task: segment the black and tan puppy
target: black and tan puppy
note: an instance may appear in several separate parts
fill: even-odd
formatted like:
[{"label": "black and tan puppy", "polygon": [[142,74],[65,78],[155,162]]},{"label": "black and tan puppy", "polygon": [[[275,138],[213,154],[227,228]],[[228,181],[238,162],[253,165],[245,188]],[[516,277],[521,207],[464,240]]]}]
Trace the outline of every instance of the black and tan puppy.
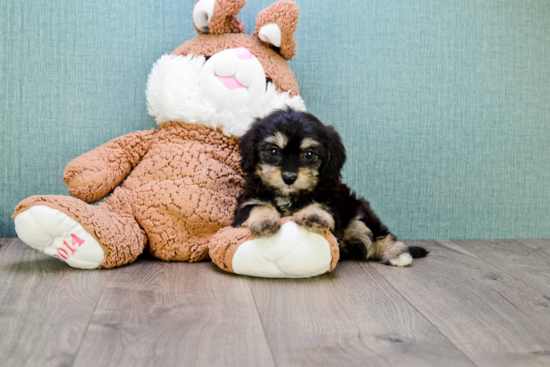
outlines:
[{"label": "black and tan puppy", "polygon": [[281,216],[293,216],[296,223],[314,231],[331,230],[339,242],[341,257],[378,260],[385,264],[397,266],[411,265],[412,258],[426,256],[427,251],[419,247],[409,247],[397,240],[375,214],[366,200],[357,197],[341,180],[341,171],[346,159],[345,149],[339,135],[332,126],[325,126],[311,114],[289,110],[279,110],[262,119],[258,119],[240,140],[241,166],[246,178],[244,193],[238,200],[233,226],[247,226],[255,236],[269,236],[279,230]]}]

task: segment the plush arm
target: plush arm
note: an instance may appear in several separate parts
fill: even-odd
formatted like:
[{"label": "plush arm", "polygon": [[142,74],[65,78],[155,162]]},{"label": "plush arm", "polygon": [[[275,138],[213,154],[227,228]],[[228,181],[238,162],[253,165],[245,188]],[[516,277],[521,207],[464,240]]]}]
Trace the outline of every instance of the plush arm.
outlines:
[{"label": "plush arm", "polygon": [[136,132],[117,138],[106,143],[93,150],[74,159],[65,167],[63,178],[63,182],[68,185],[68,190],[71,196],[78,198],[88,203],[94,203],[107,195],[123,181],[131,171],[140,161],[147,152],[157,130],[152,130]]}]

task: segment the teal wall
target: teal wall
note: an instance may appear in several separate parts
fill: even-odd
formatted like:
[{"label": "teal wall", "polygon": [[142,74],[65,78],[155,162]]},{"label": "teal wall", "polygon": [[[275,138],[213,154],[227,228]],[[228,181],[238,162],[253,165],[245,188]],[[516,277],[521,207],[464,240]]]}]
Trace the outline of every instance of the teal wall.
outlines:
[{"label": "teal wall", "polygon": [[[302,12],[297,32],[298,54],[291,64],[300,83],[302,95],[310,111],[326,123],[334,124],[342,134],[350,156],[345,168],[345,181],[369,199],[384,221],[403,239],[550,237],[550,1],[390,0],[349,0],[345,1],[297,0]],[[11,214],[16,203],[33,194],[68,194],[62,182],[63,168],[71,159],[117,136],[154,126],[153,119],[147,116],[144,93],[147,76],[154,60],[195,35],[191,20],[192,0],[44,0],[22,1],[0,1],[0,236],[15,236]],[[241,15],[251,33],[257,12],[272,2],[265,0],[249,0]]]}]

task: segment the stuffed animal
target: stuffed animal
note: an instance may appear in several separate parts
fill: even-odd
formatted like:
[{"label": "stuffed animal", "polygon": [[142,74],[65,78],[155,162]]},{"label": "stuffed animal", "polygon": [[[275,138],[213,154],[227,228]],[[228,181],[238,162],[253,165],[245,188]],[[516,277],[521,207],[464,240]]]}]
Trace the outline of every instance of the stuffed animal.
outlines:
[{"label": "stuffed animal", "polygon": [[[148,78],[146,94],[149,114],[156,119],[158,129],[136,132],[115,139],[71,161],[65,169],[63,179],[71,196],[33,196],[22,201],[15,209],[14,218],[17,234],[27,245],[65,262],[71,267],[84,269],[109,268],[132,263],[145,249],[161,260],[195,262],[210,258],[223,270],[240,274],[263,277],[310,277],[334,270],[339,256],[337,241],[329,231],[321,233],[310,232],[293,222],[292,218],[283,218],[280,231],[271,237],[255,238],[248,229],[230,227],[238,196],[242,193],[243,180],[237,142],[255,119],[281,108],[305,109],[295,77],[286,62],[295,55],[296,43],[293,34],[297,26],[299,11],[295,3],[288,1],[277,2],[258,14],[255,33],[247,35],[243,24],[237,15],[247,0],[198,0],[194,6],[193,19],[198,36],[184,43],[170,54],[162,56],[155,64]],[[105,198],[99,205],[90,205]]]}]

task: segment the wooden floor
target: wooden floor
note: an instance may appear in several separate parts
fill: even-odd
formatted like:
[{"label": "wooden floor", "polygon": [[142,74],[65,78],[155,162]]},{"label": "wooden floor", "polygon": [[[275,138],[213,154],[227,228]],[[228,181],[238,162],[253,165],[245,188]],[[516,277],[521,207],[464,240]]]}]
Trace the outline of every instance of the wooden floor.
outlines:
[{"label": "wooden floor", "polygon": [[411,268],[395,268],[374,263],[341,262],[333,273],[306,280],[256,279],[224,273],[209,262],[195,264],[162,262],[145,256],[133,264],[118,269],[89,271],[75,270],[26,246],[17,239],[0,239],[0,343],[0,366],[360,366],[550,366],[550,240],[462,241],[432,241],[408,242],[433,250],[428,258],[417,260]]}]

